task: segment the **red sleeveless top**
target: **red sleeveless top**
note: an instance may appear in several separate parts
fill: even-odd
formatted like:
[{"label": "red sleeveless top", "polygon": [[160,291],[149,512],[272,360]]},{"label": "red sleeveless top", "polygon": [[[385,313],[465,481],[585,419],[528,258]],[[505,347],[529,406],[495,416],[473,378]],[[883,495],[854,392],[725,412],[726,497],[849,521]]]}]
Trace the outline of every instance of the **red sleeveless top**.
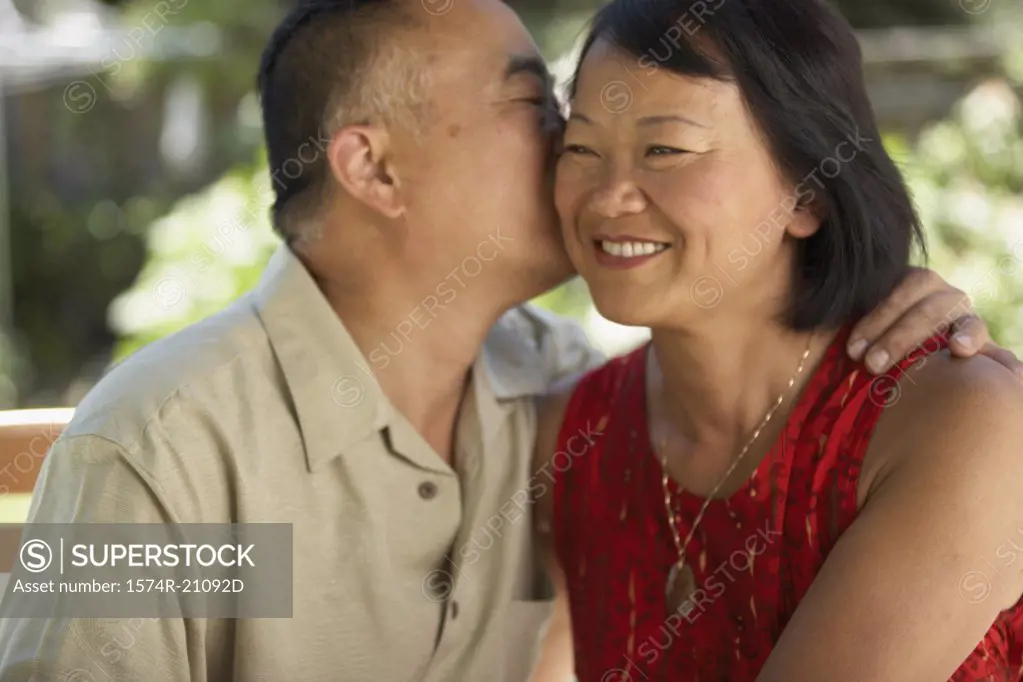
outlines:
[{"label": "red sleeveless top", "polygon": [[[646,346],[594,370],[581,380],[567,406],[554,461],[554,538],[569,590],[578,682],[753,682],[837,539],[857,516],[857,481],[870,438],[884,407],[899,397],[898,379],[918,359],[948,346],[945,338],[938,335],[882,377],[874,377],[844,353],[849,327],[836,336],[794,407],[779,439],[748,481],[728,499],[712,501],[686,551],[686,563],[693,568],[698,589],[684,609],[670,615],[664,598],[667,575],[677,556],[664,505],[660,465],[648,437],[645,392]],[[1019,605],[1002,614],[952,680],[1023,681],[1023,610]],[[683,541],[704,500],[671,483],[679,534]],[[600,433],[579,448],[578,434]]]}]

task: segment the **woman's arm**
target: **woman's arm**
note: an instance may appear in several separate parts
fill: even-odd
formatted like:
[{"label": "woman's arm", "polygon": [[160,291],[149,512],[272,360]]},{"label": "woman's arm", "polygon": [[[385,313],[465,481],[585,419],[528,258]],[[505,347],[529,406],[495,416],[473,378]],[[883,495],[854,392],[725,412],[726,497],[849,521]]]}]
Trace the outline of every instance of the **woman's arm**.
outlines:
[{"label": "woman's arm", "polygon": [[550,463],[557,446],[557,440],[565,410],[579,376],[575,376],[554,388],[550,395],[537,401],[538,434],[533,463],[535,481],[544,484],[542,489],[534,485],[534,529],[535,541],[555,588],[556,596],[553,616],[549,622],[539,662],[531,682],[569,682],[573,679],[574,667],[571,624],[568,597],[564,576],[558,564],[553,545],[553,484],[550,479]]},{"label": "woman's arm", "polygon": [[1023,390],[1011,375],[986,357],[954,362],[937,354],[903,376],[895,394],[899,399],[886,410],[873,437],[867,457],[880,465],[866,487],[865,502],[856,520],[841,537],[784,632],[757,682],[827,681],[832,682],[935,682],[947,680],[981,640],[1000,612],[1014,604],[1023,592],[1023,561],[1007,561],[1005,551],[1011,542],[1023,543],[1023,452]]},{"label": "woman's arm", "polygon": [[562,584],[558,589],[553,614],[548,624],[538,664],[530,682],[572,682],[574,673],[574,663],[570,615],[567,595]]}]

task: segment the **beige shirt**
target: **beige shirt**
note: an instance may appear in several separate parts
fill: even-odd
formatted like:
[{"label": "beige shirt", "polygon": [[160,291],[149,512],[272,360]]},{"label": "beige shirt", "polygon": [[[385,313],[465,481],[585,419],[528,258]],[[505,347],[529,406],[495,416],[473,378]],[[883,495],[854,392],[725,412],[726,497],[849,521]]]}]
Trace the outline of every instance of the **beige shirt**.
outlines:
[{"label": "beige shirt", "polygon": [[271,261],[258,288],[218,315],[141,350],[106,376],[85,399],[44,463],[29,522],[294,523],[293,619],[227,620],[43,620],[3,618],[4,605],[33,596],[7,592],[0,607],[0,680],[256,682],[406,682],[525,681],[533,667],[551,603],[531,553],[529,491],[550,482],[531,479],[530,460],[537,423],[532,398],[557,379],[601,362],[577,326],[529,306],[512,310],[494,327],[477,362],[456,435],[456,471],[446,464],[388,402],[356,346],[298,259],[283,246]]}]

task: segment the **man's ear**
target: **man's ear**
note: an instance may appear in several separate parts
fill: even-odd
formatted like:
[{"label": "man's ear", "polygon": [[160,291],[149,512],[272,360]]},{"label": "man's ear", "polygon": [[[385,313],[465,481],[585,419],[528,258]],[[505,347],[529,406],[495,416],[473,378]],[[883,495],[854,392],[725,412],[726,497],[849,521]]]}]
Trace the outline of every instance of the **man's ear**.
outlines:
[{"label": "man's ear", "polygon": [[405,209],[396,172],[392,162],[391,139],[386,130],[375,126],[344,126],[331,139],[326,151],[332,175],[347,193],[388,218],[399,218]]}]

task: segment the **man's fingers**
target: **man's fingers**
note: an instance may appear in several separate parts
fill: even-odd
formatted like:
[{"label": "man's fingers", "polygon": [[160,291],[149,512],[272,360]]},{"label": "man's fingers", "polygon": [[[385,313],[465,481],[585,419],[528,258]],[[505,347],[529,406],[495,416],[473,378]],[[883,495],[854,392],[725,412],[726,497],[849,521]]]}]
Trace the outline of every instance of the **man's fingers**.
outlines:
[{"label": "man's fingers", "polygon": [[957,328],[979,340],[977,350],[989,339],[983,321],[970,313],[963,315],[956,311],[955,306],[961,302],[957,292],[949,290],[927,297],[908,309],[870,344],[864,358],[867,368],[874,373],[883,373],[895,362],[905,357],[938,333],[949,329],[950,321],[957,318],[962,322]]},{"label": "man's fingers", "polygon": [[865,355],[864,361],[870,371],[876,374],[884,373],[892,364],[893,360],[901,359],[921,343],[919,329],[928,327],[931,319],[918,307],[910,310],[901,317],[895,325],[885,331],[871,344]]},{"label": "man's fingers", "polygon": [[992,343],[987,343],[979,353],[986,356],[997,362],[1016,374],[1023,381],[1023,365],[1012,351],[1000,347]]},{"label": "man's fingers", "polygon": [[936,334],[947,329],[950,335],[949,348],[954,357],[968,358],[979,353],[986,355],[1023,378],[1023,366],[1013,353],[993,344],[986,323],[973,312],[969,298],[965,293],[952,287],[930,270],[915,268],[882,304],[862,318],[851,332],[847,351],[853,359],[864,361],[869,371],[878,375],[887,370],[895,362],[907,356]]},{"label": "man's fingers", "polygon": [[989,332],[984,321],[973,313],[961,317],[954,322],[951,329],[950,348],[953,355],[957,357],[971,357],[987,346],[991,340]]},{"label": "man's fingers", "polygon": [[953,356],[967,358],[979,353],[994,360],[1016,374],[1019,378],[1023,380],[1023,365],[1014,353],[995,344],[991,339],[989,330],[983,320],[973,313],[956,320],[953,326],[949,345]]},{"label": "man's fingers", "polygon": [[934,272],[926,269],[914,268],[885,301],[862,318],[852,330],[847,351],[854,360],[863,359],[864,352],[879,345],[890,353],[893,358],[903,357],[880,341],[894,328],[901,333],[899,329],[905,325],[905,321],[912,311],[922,304],[928,305],[928,310],[935,319],[925,330],[919,327],[919,316],[912,324],[912,328],[917,330],[914,343],[908,344],[910,348],[934,334],[941,322],[946,322],[959,316],[955,311],[958,305],[964,313],[970,309],[968,296],[952,288]]}]

